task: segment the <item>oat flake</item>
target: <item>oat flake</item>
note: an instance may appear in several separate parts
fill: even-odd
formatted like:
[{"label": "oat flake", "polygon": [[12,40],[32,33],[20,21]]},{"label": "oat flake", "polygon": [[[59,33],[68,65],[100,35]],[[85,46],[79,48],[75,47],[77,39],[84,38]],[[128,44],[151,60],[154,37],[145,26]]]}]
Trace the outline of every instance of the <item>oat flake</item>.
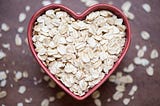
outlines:
[{"label": "oat flake", "polygon": [[8,32],[10,28],[6,23],[2,23],[1,25],[1,29],[6,32],[7,30]]},{"label": "oat flake", "polygon": [[22,13],[19,14],[19,22],[23,22],[26,18],[26,14],[22,12]]}]

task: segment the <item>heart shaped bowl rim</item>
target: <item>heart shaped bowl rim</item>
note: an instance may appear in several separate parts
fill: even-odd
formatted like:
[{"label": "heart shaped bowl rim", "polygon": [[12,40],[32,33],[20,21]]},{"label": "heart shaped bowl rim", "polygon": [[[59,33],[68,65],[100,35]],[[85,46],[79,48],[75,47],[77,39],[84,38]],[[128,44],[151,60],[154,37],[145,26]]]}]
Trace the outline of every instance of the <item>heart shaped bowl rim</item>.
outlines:
[{"label": "heart shaped bowl rim", "polygon": [[[52,5],[48,5],[40,9],[36,12],[34,14],[31,18],[29,22],[27,34],[28,34],[28,40],[29,46],[31,50],[32,54],[33,54],[37,61],[40,65],[51,78],[65,91],[74,98],[78,100],[82,100],[86,98],[93,93],[96,89],[102,85],[115,70],[122,60],[128,49],[130,44],[131,38],[131,33],[130,26],[128,20],[124,14],[119,9],[114,6],[107,4],[97,4],[90,7],[81,14],[78,14],[76,13],[72,10],[63,5],[57,4],[50,4]],[[42,62],[38,57],[33,44],[32,39],[32,34],[34,23],[38,17],[44,13],[46,11],[50,9],[57,9],[55,8],[60,8],[61,10],[66,12],[75,19],[79,20],[83,20],[89,14],[94,11],[102,10],[106,10],[110,11],[116,15],[117,16],[123,19],[124,22],[123,22],[126,27],[126,39],[125,46],[122,51],[121,55],[112,68],[109,72],[110,73],[106,74],[104,78],[96,85],[92,88],[90,88],[88,92],[87,92],[82,96],[80,96],[76,95],[72,92],[59,80],[52,74],[51,74],[49,70]]]}]

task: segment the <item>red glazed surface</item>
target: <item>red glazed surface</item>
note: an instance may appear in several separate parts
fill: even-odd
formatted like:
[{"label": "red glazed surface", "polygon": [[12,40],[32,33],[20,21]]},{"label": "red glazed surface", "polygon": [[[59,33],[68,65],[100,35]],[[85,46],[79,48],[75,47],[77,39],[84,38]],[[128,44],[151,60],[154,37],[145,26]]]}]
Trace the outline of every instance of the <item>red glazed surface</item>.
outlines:
[{"label": "red glazed surface", "polygon": [[[86,98],[93,93],[96,89],[102,85],[115,70],[122,60],[128,49],[130,44],[131,36],[130,26],[128,21],[125,15],[117,8],[113,6],[106,4],[97,4],[93,6],[92,6],[85,11],[81,14],[76,14],[75,12],[64,6],[62,5],[52,4],[47,6],[46,6],[38,10],[32,17],[29,23],[28,28],[28,40],[30,48],[33,54],[37,61],[40,65],[51,78],[63,89],[70,95],[74,98],[78,100],[82,100]],[[32,39],[32,29],[37,18],[41,15],[46,11],[50,9],[57,9],[55,8],[59,8],[64,11],[71,15],[74,18],[78,20],[83,20],[89,14],[94,11],[101,10],[106,10],[110,11],[119,17],[121,17],[124,21],[124,25],[127,27],[126,32],[126,39],[125,46],[118,60],[114,65],[112,69],[110,70],[108,74],[106,74],[104,78],[96,85],[87,92],[82,96],[78,96],[73,93],[64,85],[52,74],[50,72],[48,69],[42,62],[38,57],[33,44]]]}]

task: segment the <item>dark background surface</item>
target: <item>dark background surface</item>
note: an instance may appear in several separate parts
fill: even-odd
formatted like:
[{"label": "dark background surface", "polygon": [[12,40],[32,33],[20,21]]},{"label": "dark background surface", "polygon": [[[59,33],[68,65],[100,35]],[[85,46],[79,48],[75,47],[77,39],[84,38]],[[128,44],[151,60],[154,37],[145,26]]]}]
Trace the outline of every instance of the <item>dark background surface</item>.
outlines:
[{"label": "dark background surface", "polygon": [[[43,79],[44,74],[40,72],[40,67],[35,60],[32,55],[30,50],[29,50],[28,46],[25,42],[25,38],[27,37],[27,27],[29,20],[35,11],[42,7],[41,1],[35,0],[0,0],[0,25],[4,22],[10,26],[10,31],[6,32],[1,31],[2,35],[3,35],[0,39],[0,48],[8,55],[2,60],[0,60],[0,70],[10,70],[7,79],[7,84],[5,88],[0,88],[2,90],[6,90],[8,94],[6,98],[0,99],[0,104],[4,104],[7,106],[15,106],[19,102],[23,102],[25,106],[40,106],[41,101],[45,98],[52,96],[56,96],[54,95],[59,91],[63,90],[57,86],[55,89],[48,87],[48,83],[44,81],[38,85],[34,85],[33,77],[36,77],[38,79]],[[153,77],[150,77],[146,74],[145,69],[147,67],[136,66],[134,71],[130,75],[133,77],[134,81],[133,83],[126,86],[126,90],[123,97],[130,97],[127,95],[132,85],[134,84],[138,85],[138,89],[134,96],[135,99],[130,102],[127,106],[160,106],[160,62],[160,58],[152,60],[149,58],[151,50],[155,48],[159,50],[160,46],[159,38],[160,40],[160,11],[159,13],[160,7],[160,0],[142,0],[136,1],[132,1],[132,6],[130,10],[135,15],[135,19],[130,22],[132,30],[132,40],[130,48],[122,62],[115,72],[122,71],[124,67],[128,66],[129,64],[133,62],[133,58],[137,55],[137,51],[135,48],[136,43],[141,47],[145,45],[147,46],[147,51],[144,56],[151,61],[149,62],[154,64],[154,73]],[[102,102],[102,106],[123,106],[122,100],[116,101],[111,100],[111,102],[107,102],[107,99],[112,97],[115,91],[115,85],[107,81],[98,89],[101,93],[100,99]],[[57,98],[54,103],[50,103],[51,106],[95,106],[94,100],[90,97],[82,101],[78,101],[74,99],[68,95],[59,100]],[[78,0],[62,0],[62,3],[76,12],[83,12],[87,8],[83,3]],[[14,41],[18,26],[24,26],[25,29],[23,33],[20,35],[23,41],[22,46],[18,47],[16,46]],[[14,75],[13,72],[14,70],[19,71],[28,71],[29,75],[28,79],[24,79],[24,78],[16,83],[13,79]],[[151,38],[145,42],[140,36],[140,31],[145,30],[151,34]],[[152,10],[151,13],[147,13],[143,10],[141,6],[143,3],[147,3],[151,5]],[[25,21],[21,23],[18,22],[18,17],[20,12],[24,12],[28,15]],[[27,91],[21,96],[18,92],[18,88],[20,85],[24,85],[27,87]],[[120,8],[125,0],[113,0],[114,5]],[[10,43],[12,49],[9,51],[1,46],[2,43]],[[24,98],[28,98],[30,97],[34,98],[31,104],[24,103]],[[29,12],[25,12],[25,6],[28,5],[32,8]],[[107,0],[99,0],[100,3],[105,3],[110,2]],[[10,87],[10,84],[13,84],[13,88]],[[21,53],[24,49],[25,53]]]}]

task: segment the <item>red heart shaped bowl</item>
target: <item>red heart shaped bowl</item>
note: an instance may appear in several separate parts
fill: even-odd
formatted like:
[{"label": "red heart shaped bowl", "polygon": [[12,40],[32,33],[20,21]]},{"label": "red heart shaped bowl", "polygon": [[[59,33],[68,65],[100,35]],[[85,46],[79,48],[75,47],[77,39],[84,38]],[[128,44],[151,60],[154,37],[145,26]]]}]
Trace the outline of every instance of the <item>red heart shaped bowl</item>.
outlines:
[{"label": "red heart shaped bowl", "polygon": [[[68,8],[62,5],[52,4],[47,6],[46,6],[40,9],[35,13],[34,14],[31,19],[28,26],[28,38],[29,46],[33,55],[37,61],[40,65],[51,78],[65,91],[74,98],[78,100],[82,100],[84,99],[93,93],[96,89],[102,85],[115,70],[122,60],[128,49],[130,44],[131,37],[130,26],[128,21],[125,15],[117,8],[111,5],[105,4],[97,4],[88,8],[88,9],[81,14],[76,14],[75,12]],[[34,47],[32,39],[32,35],[34,24],[35,23],[37,18],[41,15],[45,13],[45,11],[49,10],[50,9],[56,9],[59,8],[63,11],[67,12],[70,16],[77,20],[82,20],[86,18],[86,16],[92,12],[100,10],[107,10],[111,12],[117,16],[118,17],[123,19],[123,23],[126,27],[126,41],[123,49],[119,58],[115,63],[111,70],[110,70],[108,74],[106,74],[104,78],[96,85],[88,90],[83,96],[78,96],[76,95],[72,92],[59,80],[54,76],[38,57]]]}]

